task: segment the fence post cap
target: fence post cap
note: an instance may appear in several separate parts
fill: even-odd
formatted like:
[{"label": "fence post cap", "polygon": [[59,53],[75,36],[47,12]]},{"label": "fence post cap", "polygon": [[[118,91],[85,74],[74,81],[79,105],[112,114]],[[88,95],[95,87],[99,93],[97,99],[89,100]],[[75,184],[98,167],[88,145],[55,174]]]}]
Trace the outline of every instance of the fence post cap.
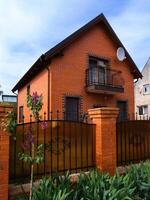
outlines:
[{"label": "fence post cap", "polygon": [[90,118],[116,118],[118,116],[119,112],[119,108],[113,107],[103,107],[99,108],[89,109],[88,112]]}]

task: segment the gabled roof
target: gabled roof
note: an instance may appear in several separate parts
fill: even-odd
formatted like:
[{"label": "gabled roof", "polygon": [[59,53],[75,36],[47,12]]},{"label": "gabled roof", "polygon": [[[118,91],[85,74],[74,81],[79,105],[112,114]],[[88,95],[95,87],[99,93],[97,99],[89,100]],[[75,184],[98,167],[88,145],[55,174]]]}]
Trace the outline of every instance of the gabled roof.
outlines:
[{"label": "gabled roof", "polygon": [[144,70],[148,67],[150,67],[150,57],[149,57],[141,72],[143,76],[143,74]]},{"label": "gabled roof", "polygon": [[95,18],[85,25],[76,31],[68,37],[46,52],[46,53],[41,55],[38,59],[26,73],[19,81],[12,90],[14,92],[19,89],[25,85],[34,77],[41,71],[46,67],[46,63],[50,62],[51,59],[58,54],[71,43],[87,31],[95,25],[99,23],[104,23],[107,28],[118,45],[118,47],[121,46],[125,49],[126,55],[126,56],[131,64],[131,70],[134,75],[134,78],[142,78],[142,75],[131,57],[119,39],[112,28],[103,14],[101,14]]}]

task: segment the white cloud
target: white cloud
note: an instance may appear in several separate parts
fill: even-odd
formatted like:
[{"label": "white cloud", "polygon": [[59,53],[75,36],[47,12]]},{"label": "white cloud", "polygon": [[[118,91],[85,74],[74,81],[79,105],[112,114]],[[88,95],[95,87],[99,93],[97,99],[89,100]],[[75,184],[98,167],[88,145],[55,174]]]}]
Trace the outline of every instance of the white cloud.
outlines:
[{"label": "white cloud", "polygon": [[149,13],[150,7],[150,1],[148,0],[131,0],[133,1],[129,1],[126,7],[123,12],[118,15],[111,17],[110,20],[115,30],[120,38],[127,48],[137,64],[140,69],[143,67],[147,60],[150,55],[150,11]]},{"label": "white cloud", "polygon": [[146,61],[149,55],[150,43],[150,4],[149,0],[131,0],[119,5],[117,0],[110,1],[102,0],[54,0],[56,1],[48,0],[0,0],[0,83],[5,93],[9,93],[12,88],[21,77],[44,51],[45,52],[58,42],[94,17],[104,11],[115,31],[127,48],[135,60],[139,67],[142,67]]}]

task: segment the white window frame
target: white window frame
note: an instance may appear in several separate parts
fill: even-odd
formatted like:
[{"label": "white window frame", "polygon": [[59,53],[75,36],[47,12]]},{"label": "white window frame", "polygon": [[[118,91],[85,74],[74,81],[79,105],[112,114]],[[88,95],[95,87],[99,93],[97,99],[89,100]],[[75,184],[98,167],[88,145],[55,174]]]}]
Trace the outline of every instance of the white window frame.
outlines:
[{"label": "white window frame", "polygon": [[[138,111],[139,115],[148,115],[148,105],[140,105],[142,106],[138,106]],[[142,108],[142,114],[140,114],[139,109]],[[145,112],[147,108],[147,113],[145,113]]]},{"label": "white window frame", "polygon": [[[144,85],[143,86],[143,94],[150,94],[150,84],[146,84]],[[147,89],[147,91],[144,90]]]}]

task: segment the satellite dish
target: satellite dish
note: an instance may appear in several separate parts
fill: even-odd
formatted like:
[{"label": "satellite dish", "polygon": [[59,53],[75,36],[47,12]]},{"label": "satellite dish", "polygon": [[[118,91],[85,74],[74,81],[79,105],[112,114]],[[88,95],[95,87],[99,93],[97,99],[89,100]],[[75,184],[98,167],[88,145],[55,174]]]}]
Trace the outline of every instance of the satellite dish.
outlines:
[{"label": "satellite dish", "polygon": [[125,52],[124,48],[120,47],[117,49],[117,57],[119,61],[122,61],[126,59]]}]

